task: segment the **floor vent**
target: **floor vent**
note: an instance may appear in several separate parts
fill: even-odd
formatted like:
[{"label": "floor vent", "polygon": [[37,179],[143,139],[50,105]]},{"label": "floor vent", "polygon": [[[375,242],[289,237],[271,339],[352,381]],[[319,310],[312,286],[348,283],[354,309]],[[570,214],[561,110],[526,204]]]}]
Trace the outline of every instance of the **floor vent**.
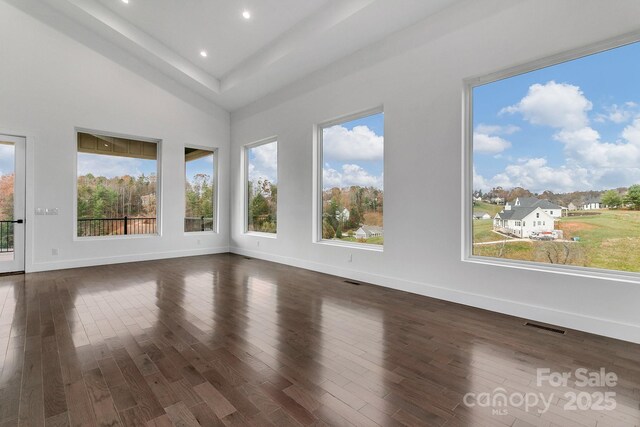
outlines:
[{"label": "floor vent", "polygon": [[523,325],[539,329],[544,330],[563,335],[566,334],[566,331],[561,329],[546,326],[534,323],[528,322],[527,322]]},{"label": "floor vent", "polygon": [[360,283],[355,281],[349,280],[344,280],[344,282],[350,284],[359,286],[360,285],[362,284]]}]

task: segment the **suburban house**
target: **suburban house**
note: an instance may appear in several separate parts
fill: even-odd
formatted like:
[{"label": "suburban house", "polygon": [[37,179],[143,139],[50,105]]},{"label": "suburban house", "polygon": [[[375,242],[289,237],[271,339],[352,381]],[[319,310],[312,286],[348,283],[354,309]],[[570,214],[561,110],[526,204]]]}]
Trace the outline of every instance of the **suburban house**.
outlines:
[{"label": "suburban house", "polygon": [[363,225],[355,232],[355,237],[358,239],[367,239],[367,238],[383,236],[383,231],[382,227],[375,226],[371,226]]},{"label": "suburban house", "polygon": [[505,200],[504,198],[498,197],[494,197],[490,199],[490,201],[492,204],[496,204],[499,205],[504,204]]},{"label": "suburban house", "polygon": [[[562,216],[562,212],[564,208],[549,201],[545,199],[540,199],[533,197],[518,197],[513,203],[514,208],[515,207],[532,208],[539,207],[547,214],[554,218],[559,218]],[[511,206],[508,202],[506,206]]]},{"label": "suburban house", "polygon": [[569,212],[570,211],[574,211],[578,210],[578,207],[572,202],[570,202],[567,208]]},{"label": "suburban house", "polygon": [[604,207],[601,203],[601,202],[600,198],[590,198],[583,204],[582,209],[585,210],[595,210],[604,208]]},{"label": "suburban house", "polygon": [[473,214],[473,218],[478,220],[483,219],[488,220],[486,219],[491,219],[491,217],[488,213],[484,212],[474,211]]},{"label": "suburban house", "polygon": [[527,207],[507,205],[504,210],[495,215],[493,227],[494,231],[515,236],[521,238],[529,238],[532,233],[544,233],[553,232],[555,225],[555,218],[553,217],[539,206],[535,207]]}]

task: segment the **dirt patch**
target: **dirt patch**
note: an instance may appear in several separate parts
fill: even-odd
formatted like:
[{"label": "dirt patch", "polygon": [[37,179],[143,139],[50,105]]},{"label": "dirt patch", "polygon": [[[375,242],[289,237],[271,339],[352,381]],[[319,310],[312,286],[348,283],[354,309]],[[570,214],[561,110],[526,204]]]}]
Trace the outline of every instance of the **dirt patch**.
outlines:
[{"label": "dirt patch", "polygon": [[563,222],[559,224],[558,228],[564,232],[564,238],[566,239],[570,238],[574,235],[578,234],[582,231],[589,230],[596,228],[594,225],[580,222]]}]

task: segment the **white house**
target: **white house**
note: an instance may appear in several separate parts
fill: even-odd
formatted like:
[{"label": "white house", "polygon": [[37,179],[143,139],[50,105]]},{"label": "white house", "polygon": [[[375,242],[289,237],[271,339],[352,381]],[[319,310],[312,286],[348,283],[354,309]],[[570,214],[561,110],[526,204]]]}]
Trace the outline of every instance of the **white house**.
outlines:
[{"label": "white house", "polygon": [[486,220],[491,219],[491,217],[488,213],[479,211],[477,212],[473,212],[473,218],[476,219],[482,219]]},{"label": "white house", "polygon": [[499,213],[495,215],[493,227],[495,231],[516,236],[522,238],[529,238],[533,232],[539,233],[544,232],[552,232],[555,227],[555,218],[545,211],[540,207],[522,207],[509,205]]},{"label": "white house", "polygon": [[539,207],[547,214],[554,218],[558,218],[562,217],[563,207],[555,204],[545,199],[540,199],[533,197],[519,197],[514,201],[512,206],[509,202],[506,204],[505,208],[509,206],[532,208]]},{"label": "white house", "polygon": [[567,209],[569,210],[567,211],[575,211],[579,208],[576,205],[571,202],[570,202]]},{"label": "white house", "polygon": [[355,233],[355,237],[358,239],[365,239],[373,237],[383,236],[383,230],[381,227],[364,225],[358,229]]},{"label": "white house", "polygon": [[601,209],[604,207],[601,203],[600,199],[598,198],[590,198],[583,204],[582,209],[585,210],[594,210]]}]

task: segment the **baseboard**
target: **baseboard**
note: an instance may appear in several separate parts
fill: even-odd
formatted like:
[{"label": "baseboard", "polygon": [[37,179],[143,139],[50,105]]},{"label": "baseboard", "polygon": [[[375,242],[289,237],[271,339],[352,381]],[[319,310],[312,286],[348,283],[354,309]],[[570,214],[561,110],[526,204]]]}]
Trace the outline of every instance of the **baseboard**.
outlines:
[{"label": "baseboard", "polygon": [[236,254],[338,276],[399,290],[475,307],[522,318],[554,325],[640,344],[640,325],[626,323],[569,312],[483,295],[461,291],[431,284],[400,279],[348,269],[341,268],[331,265],[313,262],[296,258],[276,255],[235,247],[230,247],[230,252]]},{"label": "baseboard", "polygon": [[225,253],[229,253],[229,247],[220,247],[216,248],[208,248],[194,249],[175,251],[159,252],[135,254],[118,256],[80,259],[66,260],[62,261],[34,263],[27,267],[27,273],[49,271],[93,266],[134,262],[195,256]]}]

